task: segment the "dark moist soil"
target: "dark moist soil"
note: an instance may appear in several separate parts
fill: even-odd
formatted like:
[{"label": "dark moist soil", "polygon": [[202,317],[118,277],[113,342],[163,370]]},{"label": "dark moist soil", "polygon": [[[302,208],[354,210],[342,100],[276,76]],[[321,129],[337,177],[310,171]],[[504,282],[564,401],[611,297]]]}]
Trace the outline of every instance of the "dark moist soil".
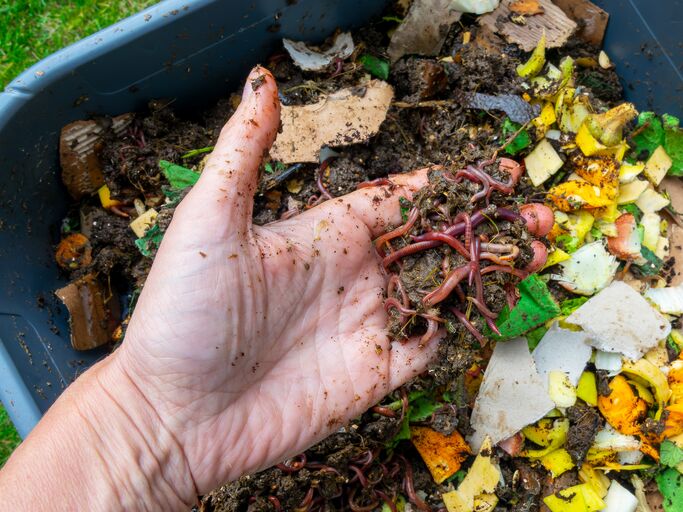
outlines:
[{"label": "dark moist soil", "polygon": [[[306,451],[304,467],[295,471],[280,465],[225,485],[202,499],[200,510],[210,512],[298,510],[326,505],[326,510],[348,510],[350,500],[357,506],[381,508],[375,489],[389,496],[406,495],[405,485],[411,473],[414,487],[433,511],[443,506],[440,497],[443,486],[437,486],[411,444],[397,437],[408,421],[403,403],[415,391],[444,403],[422,423],[448,436],[457,429],[464,436],[470,433],[469,415],[491,346],[482,348],[472,335],[444,308],[448,336],[439,345],[439,356],[428,372],[383,399],[380,410],[370,410],[346,427]],[[526,56],[491,33],[484,33],[466,17],[452,27],[441,54],[449,59],[406,56],[392,66],[389,81],[394,87],[399,105],[392,106],[378,134],[364,144],[341,148],[322,177],[325,188],[334,196],[352,192],[361,182],[436,164],[451,172],[490,158],[501,144],[502,112],[484,112],[463,107],[463,93],[518,94],[524,92],[514,67]],[[149,257],[139,252],[126,215],[134,216],[136,200],[160,212],[156,223],[163,234],[184,194],[169,196],[167,179],[159,172],[160,159],[201,170],[205,154],[183,158],[188,151],[213,146],[225,121],[233,114],[241,99],[238,91],[203,113],[176,113],[172,100],[156,100],[136,116],[124,135],[107,132],[97,150],[112,197],[120,201],[118,212],[102,210],[96,196],[73,206],[63,225],[64,234],[79,230],[91,240],[93,262],[68,274],[73,279],[95,272],[103,283],[113,283],[128,303],[144,283],[157,247],[151,245]],[[281,101],[285,106],[317,102],[322,95],[359,83],[368,72],[354,62],[362,52],[386,59],[387,33],[392,25],[379,20],[353,33],[358,53],[343,64],[318,74],[300,71],[285,53],[276,53],[266,63],[278,81]],[[265,161],[254,210],[254,223],[264,224],[303,210],[318,190],[315,165],[299,164],[288,167]],[[554,480],[542,466],[496,451],[507,484],[497,490],[501,500],[496,510],[539,511],[543,496],[579,482],[573,470]],[[466,260],[444,246],[404,259],[399,274],[406,287],[412,306],[419,308],[425,290],[436,287],[429,279],[440,272],[444,256],[448,255],[453,269]],[[441,172],[432,172],[430,188],[420,193],[415,202],[426,220],[435,213],[434,199],[445,197],[450,212],[471,211],[476,207],[467,201],[480,187],[466,179],[457,185],[446,181]],[[582,460],[599,424],[592,409],[578,406],[570,409],[569,451],[576,462]],[[517,267],[522,267],[531,259],[530,237],[521,222],[483,223],[474,233],[516,244],[521,249]],[[621,99],[621,88],[613,70],[579,69],[578,82],[592,88],[597,99],[608,105]],[[483,292],[487,306],[497,314],[506,304],[506,288],[517,281],[507,274],[488,274]],[[516,210],[516,204],[530,201],[537,193],[523,177],[512,197],[493,192],[490,211],[501,205]],[[390,327],[395,336],[424,333],[426,322],[419,318],[404,329],[394,316]],[[572,41],[571,48],[582,55],[597,58],[597,51]],[[486,328],[482,316],[473,313],[470,321],[481,333]],[[494,164],[485,171],[503,182],[507,178]],[[462,33],[470,30],[472,43],[462,45]],[[436,107],[419,105],[426,101],[437,101]],[[368,480],[362,486],[358,471]],[[552,51],[548,60],[559,61]],[[408,243],[405,238],[394,247]]]}]

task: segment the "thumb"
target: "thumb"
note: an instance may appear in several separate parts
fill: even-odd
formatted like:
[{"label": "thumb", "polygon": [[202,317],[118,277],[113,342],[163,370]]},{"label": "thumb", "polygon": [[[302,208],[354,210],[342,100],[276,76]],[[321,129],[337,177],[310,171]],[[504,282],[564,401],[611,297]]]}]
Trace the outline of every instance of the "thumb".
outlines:
[{"label": "thumb", "polygon": [[[259,66],[253,68],[246,81],[240,105],[236,111],[223,128],[214,149],[206,163],[200,179],[185,200],[189,209],[194,211],[211,210],[221,218],[216,219],[216,227],[223,226],[231,232],[245,232],[251,225],[253,205],[253,197],[257,187],[258,169],[264,154],[274,142],[279,125],[280,105],[275,79],[267,69]],[[213,208],[217,202],[219,207]]]}]

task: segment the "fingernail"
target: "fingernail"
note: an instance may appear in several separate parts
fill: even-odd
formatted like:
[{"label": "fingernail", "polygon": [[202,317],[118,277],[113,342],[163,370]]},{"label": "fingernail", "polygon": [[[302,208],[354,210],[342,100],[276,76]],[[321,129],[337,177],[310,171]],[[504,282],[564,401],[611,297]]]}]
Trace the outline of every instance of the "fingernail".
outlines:
[{"label": "fingernail", "polygon": [[266,79],[266,74],[265,69],[258,65],[252,69],[247,79],[243,90],[243,94],[242,99],[243,101],[251,97],[253,93],[261,87]]}]

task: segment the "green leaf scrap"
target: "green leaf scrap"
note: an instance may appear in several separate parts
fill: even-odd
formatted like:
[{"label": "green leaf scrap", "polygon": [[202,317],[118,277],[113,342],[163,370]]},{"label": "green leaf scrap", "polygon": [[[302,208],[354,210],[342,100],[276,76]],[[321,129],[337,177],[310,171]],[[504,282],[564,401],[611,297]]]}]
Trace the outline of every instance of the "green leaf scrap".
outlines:
[{"label": "green leaf scrap", "polygon": [[160,229],[159,225],[155,224],[148,229],[143,237],[135,240],[135,245],[143,256],[148,257],[152,257],[153,251],[159,247],[163,236],[163,234]]},{"label": "green leaf scrap", "polygon": [[588,301],[588,297],[579,297],[571,299],[566,299],[560,303],[560,310],[562,316],[567,316],[569,315],[581,306]]},{"label": "green leaf scrap", "polygon": [[364,54],[359,59],[359,61],[368,72],[372,75],[383,80],[387,80],[389,76],[389,62],[369,54]]},{"label": "green leaf scrap", "polygon": [[409,415],[409,421],[413,422],[424,421],[430,419],[434,412],[442,407],[442,404],[432,399],[424,397],[422,397],[415,400],[411,405]]},{"label": "green leaf scrap", "polygon": [[663,497],[663,504],[665,512],[679,512],[683,510],[683,474],[679,473],[676,469],[669,468],[664,471],[655,477],[656,482]]},{"label": "green leaf scrap", "polygon": [[528,346],[530,351],[533,351],[538,345],[545,334],[547,333],[548,329],[545,325],[542,325],[528,332],[525,336],[527,340]]},{"label": "green leaf scrap", "polygon": [[502,336],[497,336],[491,333],[493,339],[500,341],[517,337],[535,328],[560,315],[561,311],[559,306],[549,291],[546,285],[536,274],[532,274],[519,283],[518,288],[520,295],[520,299],[516,306],[511,310],[506,306],[500,313],[496,324]]},{"label": "green leaf scrap", "polygon": [[639,223],[643,215],[643,213],[638,206],[633,203],[629,203],[621,206],[620,209],[624,211],[633,215],[637,223]]},{"label": "green leaf scrap", "polygon": [[181,190],[189,186],[193,186],[198,180],[200,175],[196,172],[185,167],[163,160],[159,161],[159,167],[161,168],[162,172],[173,188]]},{"label": "green leaf scrap", "polygon": [[641,276],[651,276],[658,275],[663,266],[663,260],[656,256],[655,253],[643,245],[641,248],[641,256],[646,260],[645,263],[639,264],[632,264],[631,269]]},{"label": "green leaf scrap", "polygon": [[[529,134],[527,130],[523,130],[505,147],[505,152],[513,156],[528,147],[532,144],[531,136]],[[505,143],[510,136],[515,133],[521,128],[520,124],[515,123],[508,118],[506,118],[503,123],[502,128],[502,142]]]},{"label": "green leaf scrap", "polygon": [[636,135],[631,138],[635,151],[639,154],[644,151],[649,155],[659,146],[663,144],[664,140],[664,130],[661,121],[654,112],[642,112],[638,118],[636,130],[641,130]]},{"label": "green leaf scrap", "polygon": [[665,440],[661,443],[660,450],[660,464],[670,467],[676,467],[679,463],[683,462],[683,450],[670,440]]},{"label": "green leaf scrap", "polygon": [[672,165],[668,172],[669,175],[678,176],[683,175],[683,131],[680,127],[680,121],[677,117],[667,114],[662,115],[661,119],[653,112],[644,112],[639,115],[636,131],[641,130],[631,138],[635,155],[640,156],[642,152],[648,157],[660,144],[672,160]]}]

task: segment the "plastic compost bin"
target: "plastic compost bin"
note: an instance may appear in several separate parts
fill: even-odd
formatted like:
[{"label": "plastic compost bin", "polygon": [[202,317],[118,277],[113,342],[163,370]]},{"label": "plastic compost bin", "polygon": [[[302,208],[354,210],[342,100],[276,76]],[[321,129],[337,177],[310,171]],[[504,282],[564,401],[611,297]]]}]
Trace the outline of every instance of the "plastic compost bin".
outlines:
[{"label": "plastic compost bin", "polygon": [[[250,67],[280,47],[282,37],[319,42],[337,28],[357,27],[381,12],[387,0],[255,0],[251,1],[205,0],[192,1],[167,0],[48,57],[17,77],[0,96],[0,396],[21,436],[25,436],[70,382],[97,360],[105,356],[107,351],[76,352],[70,347],[67,311],[53,295],[54,290],[66,284],[53,259],[53,249],[59,238],[60,223],[70,200],[60,180],[58,141],[61,127],[72,121],[98,115],[114,115],[143,108],[152,98],[176,98],[176,108],[199,108],[233,90],[242,81]],[[682,114],[681,34],[683,15],[681,0],[593,0],[612,15],[604,46],[623,79],[627,98],[640,108]]]}]

